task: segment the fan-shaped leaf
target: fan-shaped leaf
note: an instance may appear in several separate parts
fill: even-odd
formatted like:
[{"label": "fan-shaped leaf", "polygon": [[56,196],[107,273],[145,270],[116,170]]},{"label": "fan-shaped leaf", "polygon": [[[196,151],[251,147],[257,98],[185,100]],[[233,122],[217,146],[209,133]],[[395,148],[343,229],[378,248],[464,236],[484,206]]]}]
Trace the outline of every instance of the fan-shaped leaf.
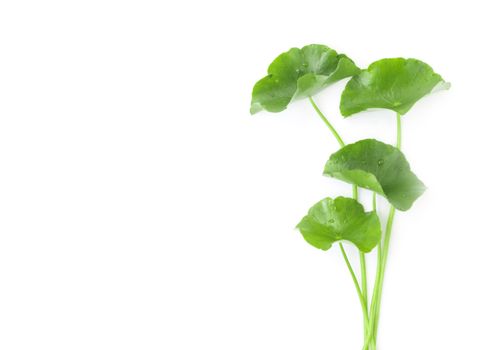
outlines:
[{"label": "fan-shaped leaf", "polygon": [[349,77],[359,72],[359,68],[347,56],[340,54],[326,46],[313,44],[305,46],[301,49],[293,48],[277,57],[270,65],[268,69],[268,75],[257,82],[253,88],[250,112],[254,114],[264,109],[270,112],[279,112],[285,109],[291,101],[313,95],[327,86],[344,78]]},{"label": "fan-shaped leaf", "polygon": [[390,203],[398,209],[404,211],[410,209],[413,203],[425,190],[424,184],[411,172],[409,164],[401,151],[395,147],[373,139],[367,139],[348,145],[331,155],[325,166],[324,174],[358,186],[369,189],[386,197]]},{"label": "fan-shaped leaf", "polygon": [[363,206],[354,199],[342,197],[338,197],[334,199],[328,198],[323,199],[310,208],[308,213],[297,226],[306,241],[315,247],[324,250],[328,250],[334,242],[341,240],[346,240],[351,242],[357,246],[362,252],[370,252],[379,242],[381,235],[381,227],[378,216],[375,212],[371,212],[365,213]]},{"label": "fan-shaped leaf", "polygon": [[372,108],[381,108],[393,110],[402,115],[409,111],[417,101],[434,90],[447,89],[451,86],[445,82],[440,75],[436,74],[430,66],[423,62],[415,59],[391,58],[377,61],[373,63],[365,70],[354,76],[347,84],[341,96],[340,107],[341,114],[346,117],[361,111]]}]

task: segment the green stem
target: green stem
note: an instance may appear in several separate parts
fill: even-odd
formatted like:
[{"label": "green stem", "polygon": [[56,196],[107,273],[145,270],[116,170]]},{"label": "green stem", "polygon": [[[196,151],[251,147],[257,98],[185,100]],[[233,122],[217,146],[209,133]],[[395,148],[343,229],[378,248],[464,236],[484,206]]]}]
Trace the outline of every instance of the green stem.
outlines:
[{"label": "green stem", "polygon": [[[365,254],[363,252],[359,251],[360,264],[361,274],[361,287],[362,293],[366,307],[368,308],[368,301],[367,303],[368,298],[367,293],[368,293],[367,284],[366,260]],[[353,195],[353,199],[358,200],[358,187],[355,185],[353,185],[352,188]]]},{"label": "green stem", "polygon": [[362,309],[362,310],[364,317],[364,328],[367,329],[368,327],[369,322],[368,315],[367,306],[363,297],[363,295],[359,285],[358,280],[353,270],[342,243],[339,243],[339,246],[344,259],[349,270],[359,298]]},{"label": "green stem", "polygon": [[374,338],[375,339],[377,334],[380,312],[383,285],[388,255],[390,241],[393,222],[395,212],[395,208],[391,205],[389,214],[382,248],[380,272],[379,277],[377,281],[378,285],[378,291],[373,318],[373,322],[371,326]]},{"label": "green stem", "polygon": [[[363,252],[359,251],[360,268],[361,274],[361,289],[363,300],[364,305],[363,314],[368,316],[368,296],[367,279],[366,262],[366,258]],[[358,188],[355,184],[352,188],[353,190],[353,199],[358,200]],[[368,321],[364,323],[364,337],[366,337],[368,330]]]},{"label": "green stem", "polygon": [[366,260],[365,255],[364,253],[360,251],[359,253],[360,257],[361,277],[362,293],[366,306],[367,304],[367,283],[366,264]]},{"label": "green stem", "polygon": [[309,96],[309,100],[311,104],[319,116],[332,133],[336,138],[341,148],[345,146],[345,144],[340,136],[333,126],[330,123],[324,115],[320,110],[314,101],[311,96]]},{"label": "green stem", "polygon": [[[382,255],[382,244],[380,240],[377,247],[377,258],[378,262],[377,264],[375,281],[374,285],[373,294],[370,310],[369,319],[369,326],[366,335],[363,350],[371,349],[370,350],[375,349],[375,342],[376,336],[374,332],[374,317],[376,305],[376,296],[378,288],[378,282],[380,275],[379,268]],[[377,193],[373,192],[372,201],[372,205],[373,211],[377,213],[377,205],[376,194]]]},{"label": "green stem", "polygon": [[[378,264],[372,300],[371,304],[369,320],[370,320],[369,331],[367,334],[366,345],[370,342],[371,347],[375,348],[376,344],[381,304],[383,284],[387,262],[392,229],[395,212],[395,207],[390,206],[390,208],[383,242],[378,244]],[[401,122],[401,115],[397,112],[396,119],[397,134],[396,137],[396,147],[400,150],[402,141]],[[374,209],[375,207],[375,196],[374,198]]]},{"label": "green stem", "polygon": [[[364,320],[364,336],[367,336],[369,322],[368,315],[368,293],[367,282],[366,261],[365,254],[360,251],[359,254],[361,274],[361,288],[355,275],[346,253],[341,243],[340,245],[341,251],[354,283],[359,297],[362,308]],[[346,145],[339,134],[318,107],[311,96],[309,96],[309,100],[312,106],[322,120],[337,140],[341,148]],[[354,200],[358,200],[358,187],[354,184],[352,190]]]},{"label": "green stem", "polygon": [[401,115],[398,113],[397,112],[396,118],[397,134],[396,147],[399,149],[401,149],[401,143],[402,139],[401,134]]}]

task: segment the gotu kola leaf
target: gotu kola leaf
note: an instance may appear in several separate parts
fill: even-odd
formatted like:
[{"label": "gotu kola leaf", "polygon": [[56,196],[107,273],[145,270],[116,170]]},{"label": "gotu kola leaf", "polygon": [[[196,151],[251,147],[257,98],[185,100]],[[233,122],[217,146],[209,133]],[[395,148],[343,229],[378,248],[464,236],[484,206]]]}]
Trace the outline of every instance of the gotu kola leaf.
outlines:
[{"label": "gotu kola leaf", "polygon": [[335,241],[346,240],[352,242],[357,248],[363,252],[370,252],[379,242],[381,235],[381,227],[378,216],[375,212],[365,212],[363,206],[354,199],[343,197],[338,197],[334,199],[330,198],[326,198],[320,201],[310,208],[307,215],[303,218],[297,226],[306,241],[315,247],[324,250],[328,250]]},{"label": "gotu kola leaf", "polygon": [[348,145],[331,155],[325,166],[324,174],[375,192],[384,196],[396,208],[403,211],[410,209],[415,200],[425,191],[425,186],[410,169],[409,164],[401,151],[395,147],[373,139],[366,139]]},{"label": "gotu kola leaf", "polygon": [[257,82],[253,88],[250,112],[254,114],[262,110],[266,110],[270,112],[279,112],[285,110],[291,101],[313,95],[327,86],[340,80],[358,73],[359,69],[347,56],[340,54],[326,46],[313,44],[298,48],[293,48],[279,55],[270,65],[268,69],[268,75]]},{"label": "gotu kola leaf", "polygon": [[402,115],[408,112],[417,101],[434,90],[448,89],[451,85],[445,82],[439,74],[435,73],[431,67],[425,63],[415,59],[389,58],[374,62],[369,67],[353,77],[347,84],[341,96],[340,107],[341,114],[346,117],[371,108],[382,108],[392,110]]}]

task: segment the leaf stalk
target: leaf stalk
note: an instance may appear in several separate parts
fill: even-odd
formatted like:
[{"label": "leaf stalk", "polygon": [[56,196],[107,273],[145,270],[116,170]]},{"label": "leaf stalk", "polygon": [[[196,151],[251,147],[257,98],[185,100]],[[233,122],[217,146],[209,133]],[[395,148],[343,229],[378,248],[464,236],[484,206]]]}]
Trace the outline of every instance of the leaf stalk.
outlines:
[{"label": "leaf stalk", "polygon": [[[352,278],[354,284],[359,298],[362,309],[364,324],[364,338],[366,338],[369,331],[370,322],[368,308],[368,290],[367,283],[366,260],[365,254],[359,250],[359,255],[361,275],[361,288],[353,269],[341,242],[339,244],[342,254]],[[321,111],[311,96],[309,96],[309,101],[316,112],[337,140],[341,148],[346,145],[340,135]],[[354,184],[352,188],[353,199],[358,200],[358,187]]]}]

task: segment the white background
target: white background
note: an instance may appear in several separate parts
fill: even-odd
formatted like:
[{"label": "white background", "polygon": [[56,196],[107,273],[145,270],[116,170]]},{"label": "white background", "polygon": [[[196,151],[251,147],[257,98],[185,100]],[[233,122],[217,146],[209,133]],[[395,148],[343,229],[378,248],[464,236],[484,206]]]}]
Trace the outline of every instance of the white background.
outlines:
[{"label": "white background", "polygon": [[[502,89],[501,12],[498,1],[178,1],[16,1],[2,1],[0,7],[0,349],[45,349],[296,350],[361,349],[361,310],[339,251],[322,252],[306,244],[294,227],[312,204],[325,196],[350,195],[350,186],[320,175],[325,161],[338,146],[306,101],[297,102],[281,114],[248,114],[252,85],[264,75],[270,60],[291,47],[320,42],[348,55],[363,67],[380,58],[402,56],[423,59],[453,85],[451,90],[435,94],[418,103],[403,120],[403,148],[415,172],[429,188],[409,212],[397,214],[385,286],[380,333],[382,350],[502,349],[503,272],[501,213]],[[394,116],[389,112],[363,113],[345,120],[338,114],[339,95],[345,83],[338,83],[315,98],[348,143],[371,136],[391,143],[394,139]],[[384,215],[387,209],[383,199],[378,203]]]}]

